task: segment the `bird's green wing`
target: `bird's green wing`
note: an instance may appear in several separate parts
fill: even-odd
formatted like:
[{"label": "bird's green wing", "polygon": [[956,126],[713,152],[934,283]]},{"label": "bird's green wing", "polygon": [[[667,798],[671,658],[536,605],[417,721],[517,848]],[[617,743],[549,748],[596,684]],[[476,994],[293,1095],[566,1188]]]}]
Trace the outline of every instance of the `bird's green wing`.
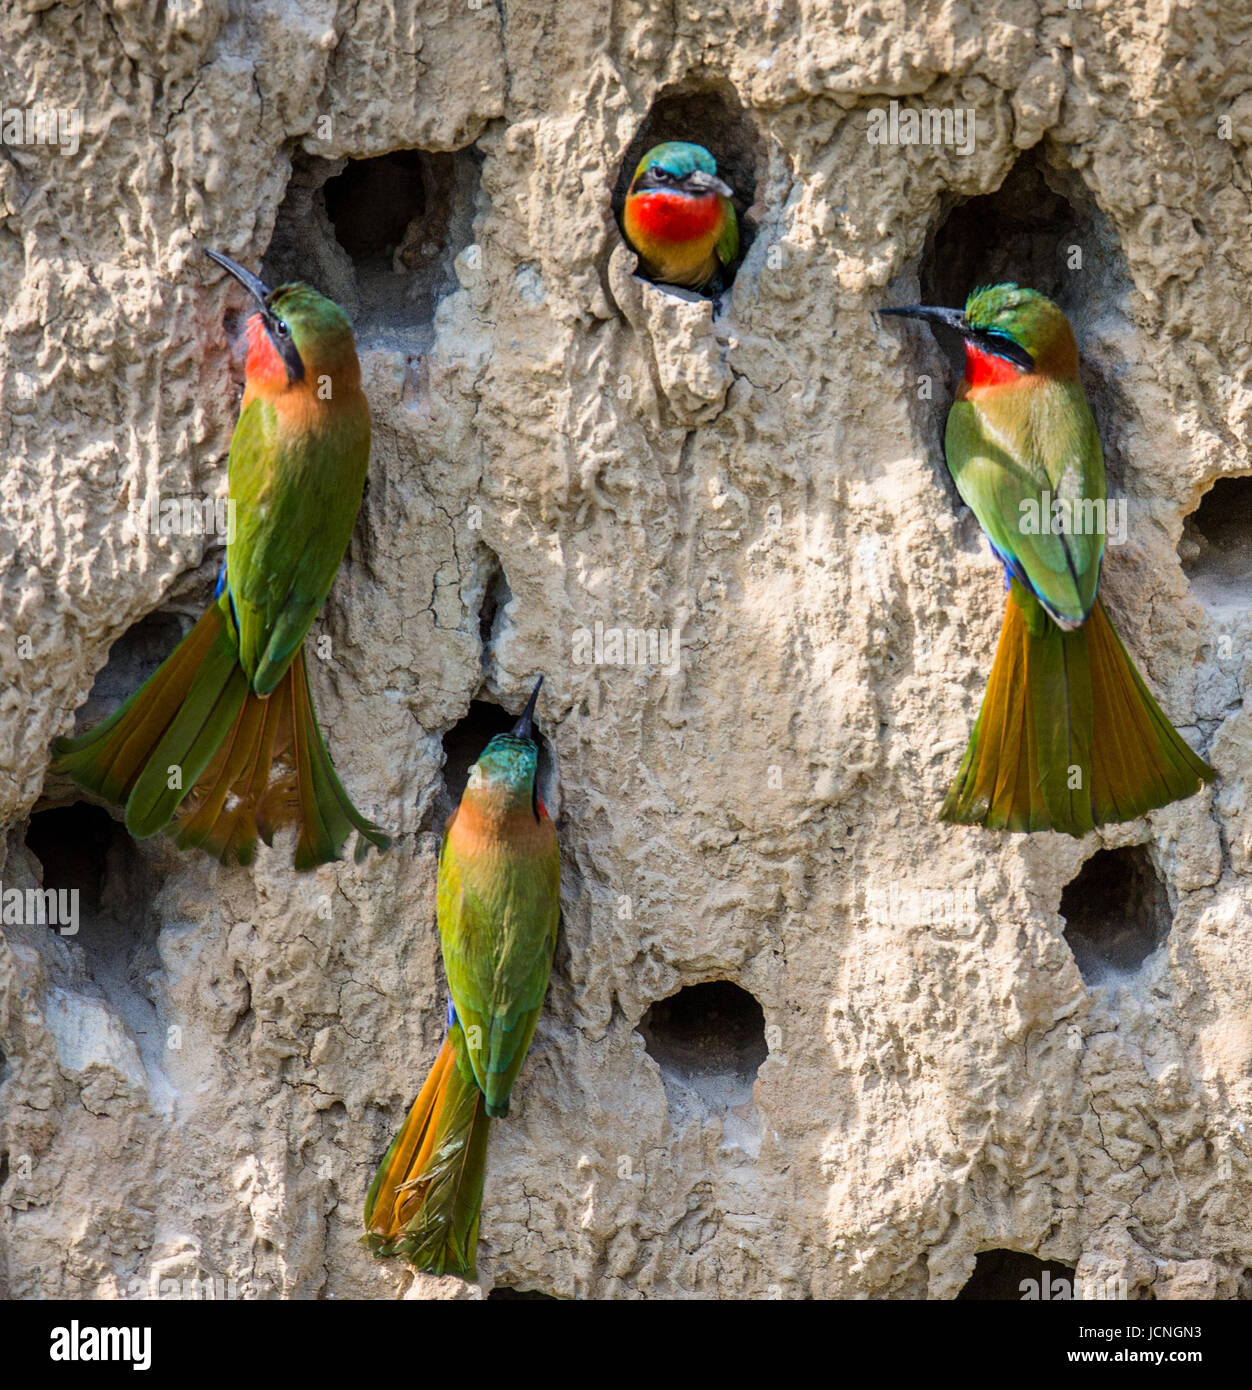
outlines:
[{"label": "bird's green wing", "polygon": [[726,215],[724,225],[716,246],[716,252],[718,259],[723,266],[730,266],[738,257],[740,244],[739,231],[736,212],[730,200],[722,195],[720,201]]},{"label": "bird's green wing", "polygon": [[232,441],[229,464],[229,486],[236,513],[236,534],[227,554],[228,586],[238,629],[241,664],[256,694],[267,695],[274,689],[289,666],[327,594],[350,539],[360,505],[369,457],[369,422],[366,408],[309,428],[293,428],[281,419],[274,405],[257,398],[242,412]]},{"label": "bird's green wing", "polygon": [[[981,394],[976,401],[961,398],[952,407],[947,424],[945,451],[954,482],[996,550],[1016,567],[1053,614],[1075,624],[1084,621],[1094,602],[1104,544],[1105,474],[1098,432],[1078,383],[1048,381],[1032,388]],[[1067,503],[1071,529],[1058,531],[1053,504],[1058,498]]]},{"label": "bird's green wing", "polygon": [[507,1114],[510,1093],[525,1058],[548,986],[559,915],[559,856],[554,832],[547,847],[535,852],[518,852],[499,840],[472,855],[458,852],[446,833],[439,863],[438,916],[444,963],[455,1009],[464,1029],[476,1077],[485,1094],[489,1115]]}]

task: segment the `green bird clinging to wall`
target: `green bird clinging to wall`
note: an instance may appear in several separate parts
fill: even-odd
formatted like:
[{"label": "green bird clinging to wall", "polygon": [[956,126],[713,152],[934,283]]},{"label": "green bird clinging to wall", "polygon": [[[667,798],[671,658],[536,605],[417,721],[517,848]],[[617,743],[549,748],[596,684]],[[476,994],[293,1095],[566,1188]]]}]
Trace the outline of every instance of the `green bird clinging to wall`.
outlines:
[{"label": "green bird clinging to wall", "polygon": [[650,149],[637,166],[625,203],[623,221],[626,238],[638,255],[642,272],[656,281],[696,289],[704,288],[739,256],[739,232],[736,214],[730,200],[733,190],[718,176],[715,158],[702,146],[685,142],[668,142]]},{"label": "green bird clinging to wall", "polygon": [[559,919],[559,856],[555,830],[536,788],[538,752],[531,727],[542,676],[512,732],[493,737],[471,771],[467,788],[445,831],[438,867],[437,914],[443,960],[451,996],[447,1033],[441,1050],[405,1122],[389,1148],[368,1192],[365,1209],[366,1243],[379,1255],[400,1255],[421,1271],[476,1279],[475,1251],[484,1182],[489,1118],[508,1115],[511,1091],[527,1054],[547,989]]},{"label": "green bird clinging to wall", "polygon": [[304,283],[285,284],[271,293],[260,279],[219,253],[206,253],[245,286],[260,306],[247,323],[246,386],[229,453],[228,487],[238,518],[213,603],[160,669],[110,717],[80,737],[56,741],[54,768],[95,794],[125,806],[125,826],[140,839],[168,829],[180,847],[201,847],[224,863],[252,861],[258,833],[268,842],[282,824],[299,826],[294,865],[301,870],[336,858],[351,829],[358,830],[357,859],[373,844],[385,850],[391,841],[356,810],[336,775],[320,734],[309,694],[303,643],[346,551],[361,503],[370,451],[370,419],[349,319],[338,306]]},{"label": "green bird clinging to wall", "polygon": [[1009,591],[1003,627],[984,701],[961,767],[940,811],[943,820],[1017,831],[1056,830],[1078,836],[1101,824],[1131,820],[1152,809],[1191,795],[1216,774],[1183,741],[1147,689],[1123,647],[1097,594],[1105,537],[1105,474],[1100,440],[1078,374],[1078,351],[1072,330],[1062,311],[1042,293],[1002,283],[971,293],[964,311],[915,305],[879,311],[950,326],[964,338],[965,374],[947,421],[945,449],[949,471],[1004,567]]}]

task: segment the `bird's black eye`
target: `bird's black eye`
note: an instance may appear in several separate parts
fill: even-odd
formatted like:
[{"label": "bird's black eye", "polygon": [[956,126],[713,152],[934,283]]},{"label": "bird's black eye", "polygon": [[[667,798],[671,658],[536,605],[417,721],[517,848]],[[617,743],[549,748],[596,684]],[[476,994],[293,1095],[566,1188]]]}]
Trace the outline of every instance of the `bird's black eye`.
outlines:
[{"label": "bird's black eye", "polygon": [[285,338],[289,337],[289,328],[285,321],[280,318],[275,320],[275,331],[280,338]]}]

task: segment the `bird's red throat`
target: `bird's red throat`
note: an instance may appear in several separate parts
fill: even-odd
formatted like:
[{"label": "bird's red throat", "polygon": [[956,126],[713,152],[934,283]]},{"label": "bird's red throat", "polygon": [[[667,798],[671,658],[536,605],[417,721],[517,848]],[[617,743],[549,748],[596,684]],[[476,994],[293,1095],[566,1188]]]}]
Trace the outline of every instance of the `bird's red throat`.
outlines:
[{"label": "bird's red throat", "polygon": [[979,388],[1003,385],[1018,381],[1024,373],[1014,363],[994,353],[985,351],[966,340],[965,345],[965,382],[968,388]]},{"label": "bird's red throat", "polygon": [[246,373],[248,386],[258,388],[265,393],[286,387],[288,381],[286,366],[282,357],[272,343],[260,313],[255,313],[248,319],[246,327],[247,354]]},{"label": "bird's red throat", "polygon": [[666,243],[682,243],[707,237],[717,226],[722,214],[719,198],[715,194],[699,197],[662,191],[650,191],[632,196],[630,204],[630,217],[649,238]]}]

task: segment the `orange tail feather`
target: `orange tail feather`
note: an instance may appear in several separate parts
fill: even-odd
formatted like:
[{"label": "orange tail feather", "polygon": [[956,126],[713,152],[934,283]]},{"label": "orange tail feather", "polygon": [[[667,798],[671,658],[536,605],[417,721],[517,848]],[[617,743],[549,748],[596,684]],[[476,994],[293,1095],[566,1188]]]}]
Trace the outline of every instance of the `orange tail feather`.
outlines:
[{"label": "orange tail feather", "polygon": [[[358,830],[357,861],[364,857],[370,843],[386,850],[391,840],[357,812],[335,773],[319,731],[309,694],[303,650],[294,660],[271,696],[262,699],[249,690],[237,660],[237,647],[222,607],[215,601],[152,678],[113,715],[77,739],[56,741],[54,767],[91,792],[127,806],[127,825],[140,836],[167,829],[181,848],[200,847],[224,863],[250,863],[259,833],[269,843],[282,825],[299,826],[294,866],[302,870],[337,858],[350,831]],[[166,786],[166,761],[185,772],[189,785],[184,793]],[[282,764],[279,777],[273,778],[275,762]]]},{"label": "orange tail feather", "polygon": [[489,1122],[482,1105],[483,1097],[468,1066],[458,1061],[458,1047],[465,1046],[459,1023],[454,1023],[428,1076],[403,1125],[389,1147],[370,1188],[365,1207],[366,1244],[379,1256],[401,1256],[423,1272],[476,1279],[476,1247],[484,1180]]},{"label": "orange tail feather", "polygon": [[183,704],[204,659],[223,632],[223,617],[216,604],[210,606],[167,660],[158,669],[148,682],[107,719],[76,739],[57,739],[54,745],[54,771],[67,773],[83,786],[112,802],[124,804],[153,750]]},{"label": "orange tail feather", "polygon": [[1066,632],[1053,623],[1035,599],[1014,580],[983,705],[960,769],[939,813],[942,820],[1016,831],[1056,830],[1078,836],[1099,825],[1135,819],[1147,811],[1193,795],[1215,772],[1187,746],[1144,685],[1098,599],[1083,627]]}]

